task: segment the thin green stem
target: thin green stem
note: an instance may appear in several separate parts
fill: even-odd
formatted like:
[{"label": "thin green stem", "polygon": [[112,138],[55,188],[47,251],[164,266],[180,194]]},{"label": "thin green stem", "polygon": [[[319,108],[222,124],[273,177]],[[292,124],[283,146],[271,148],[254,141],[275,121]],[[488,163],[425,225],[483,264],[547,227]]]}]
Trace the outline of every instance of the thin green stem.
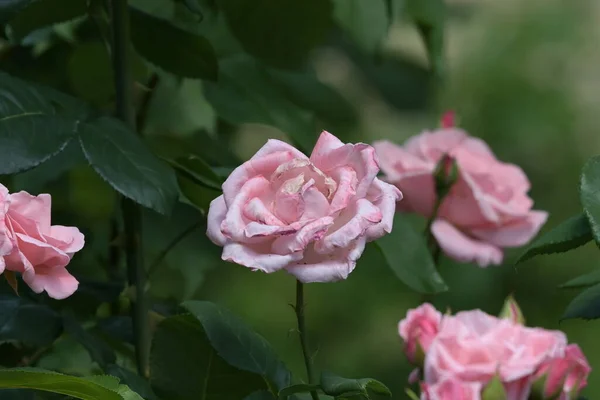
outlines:
[{"label": "thin green stem", "polygon": [[[129,284],[135,288],[135,298],[132,302],[132,314],[137,366],[139,374],[143,376],[148,376],[148,366],[150,342],[150,338],[147,297],[145,292],[146,282],[146,272],[144,268],[142,245],[142,212],[140,206],[129,199],[122,197],[122,211],[124,226],[125,252]],[[133,97],[133,82],[130,64],[130,43],[129,20],[127,0],[110,0],[111,7],[112,55],[115,80],[117,116],[121,119],[135,132],[136,128],[136,118]]]},{"label": "thin green stem", "polygon": [[[309,353],[308,346],[308,340],[305,326],[304,305],[304,284],[298,280],[296,284],[296,303],[295,310],[297,318],[298,329],[299,333],[302,350],[306,368],[308,377],[308,383],[311,384],[315,382],[312,365],[312,360]],[[314,391],[310,391],[313,400],[319,400],[318,392]]]}]

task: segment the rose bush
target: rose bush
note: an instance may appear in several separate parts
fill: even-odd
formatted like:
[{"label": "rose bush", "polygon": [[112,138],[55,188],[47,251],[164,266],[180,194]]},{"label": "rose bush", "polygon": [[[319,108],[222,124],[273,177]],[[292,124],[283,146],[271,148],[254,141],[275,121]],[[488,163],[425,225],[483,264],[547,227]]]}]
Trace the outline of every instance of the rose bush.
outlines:
[{"label": "rose bush", "polygon": [[[531,210],[533,202],[527,195],[530,185],[525,173],[517,166],[497,160],[490,148],[480,139],[469,137],[465,131],[455,128],[444,128],[431,132],[424,132],[410,139],[402,147],[385,140],[374,143],[386,181],[395,184],[404,193],[404,199],[398,206],[398,211],[418,213],[428,218],[436,217],[430,229],[444,253],[455,260],[462,262],[476,262],[481,267],[501,263],[503,259],[502,248],[522,246],[535,236],[547,218],[547,212]],[[433,173],[439,161],[446,154],[456,161],[459,173],[457,180],[436,210],[437,197]]]},{"label": "rose bush", "polygon": [[401,192],[395,187],[378,179],[379,167],[373,147],[365,144],[344,144],[329,132],[323,132],[309,158],[292,146],[277,140],[270,140],[249,160],[233,171],[223,185],[223,193],[210,204],[207,234],[214,243],[224,247],[222,259],[269,273],[284,269],[303,282],[324,282],[345,279],[353,269],[367,242],[378,238],[391,231],[396,202],[402,198]]},{"label": "rose bush", "polygon": [[400,323],[400,327],[413,326],[412,333],[401,330],[400,334],[408,348],[415,347],[420,340],[418,324],[411,323],[417,315],[430,315],[426,325],[437,327],[427,331],[438,333],[428,339],[429,345],[424,348],[424,360],[418,365],[423,366],[423,398],[428,399],[454,399],[453,393],[470,393],[477,387],[477,396],[470,395],[464,399],[479,399],[481,390],[496,377],[502,382],[507,400],[527,400],[535,382],[544,382],[543,398],[550,398],[560,393],[562,399],[570,399],[586,386],[591,367],[577,345],[568,345],[564,332],[526,327],[508,319],[493,317],[479,310],[460,312],[455,315],[444,315],[438,322],[431,310],[432,306],[426,303],[408,313],[406,318]]},{"label": "rose bush", "polygon": [[35,197],[24,191],[10,194],[5,186],[0,185],[0,257],[0,272],[7,270],[21,273],[24,281],[34,292],[39,293],[46,291],[51,298],[62,299],[71,295],[77,290],[78,282],[66,269],[74,253],[82,249],[84,245],[84,236],[77,228],[58,225],[51,225],[51,197],[47,194],[41,194]]}]

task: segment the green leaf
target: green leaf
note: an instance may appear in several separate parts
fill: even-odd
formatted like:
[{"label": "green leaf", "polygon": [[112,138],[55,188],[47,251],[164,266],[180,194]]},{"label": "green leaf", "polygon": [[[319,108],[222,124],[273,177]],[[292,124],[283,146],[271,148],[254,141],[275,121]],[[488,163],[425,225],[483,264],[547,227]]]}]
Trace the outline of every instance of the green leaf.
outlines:
[{"label": "green leaf", "polygon": [[429,57],[431,68],[435,75],[439,78],[443,77],[445,69],[443,55],[444,27],[444,23],[446,11],[444,0],[406,0],[405,11],[406,15],[414,21],[423,39]]},{"label": "green leaf", "polygon": [[325,40],[331,29],[333,8],[330,0],[220,0],[218,3],[224,14],[232,32],[241,44],[246,52],[275,67],[294,68],[306,60],[310,51]]},{"label": "green leaf", "polygon": [[65,148],[76,132],[80,118],[71,114],[64,113],[60,97],[54,91],[30,84],[4,73],[0,72],[0,141],[2,145],[0,149],[0,174],[9,174],[29,169],[45,161]]},{"label": "green leaf", "polygon": [[389,18],[387,14],[387,7],[384,0],[334,0],[334,16],[336,20],[340,25],[358,45],[362,49],[368,53],[375,53],[379,48],[382,42],[387,36],[389,25]]},{"label": "green leaf", "polygon": [[23,389],[34,389],[71,396],[78,399],[85,400],[143,400],[139,395],[132,391],[126,385],[120,385],[116,378],[108,376],[98,376],[83,378],[61,374],[46,370],[31,368],[25,368],[21,369],[0,369],[0,389],[20,388]]},{"label": "green leaf", "polygon": [[83,126],[79,138],[84,154],[96,172],[102,176],[113,188],[123,195],[145,206],[167,215],[171,210],[178,198],[178,190],[173,170],[163,163],[151,153],[140,139],[121,122],[113,118],[102,117]]},{"label": "green leaf", "polygon": [[280,400],[287,400],[289,396],[299,393],[306,393],[319,390],[321,389],[320,385],[314,384],[297,384],[295,385],[289,386],[279,391],[278,398]]},{"label": "green leaf", "polygon": [[391,233],[379,239],[375,242],[383,254],[388,264],[400,280],[413,289],[421,293],[439,293],[449,289],[437,271],[435,264],[421,234],[415,231],[404,214],[397,213],[394,218],[393,229]]},{"label": "green leaf", "polygon": [[259,391],[251,394],[245,397],[243,400],[276,400],[276,398],[271,392],[267,391]]},{"label": "green leaf", "polygon": [[235,368],[222,359],[211,345],[202,326],[192,315],[181,315],[168,318],[159,323],[152,342],[150,376],[152,386],[159,396],[166,399],[181,400],[193,400],[202,399],[206,400],[235,399],[241,399],[245,396],[266,387],[260,376]]},{"label": "green leaf", "polygon": [[559,225],[535,240],[518,259],[517,264],[538,255],[545,254],[562,253],[574,249],[583,245],[592,240],[592,235],[590,225],[585,214],[579,214],[564,221]]},{"label": "green leaf", "polygon": [[289,101],[285,96],[268,78],[266,71],[254,60],[245,56],[237,56],[221,61],[220,66],[220,77],[218,83],[206,82],[205,87],[205,95],[220,117],[233,124],[258,123],[273,126],[278,128],[287,134],[305,150],[313,148],[317,138],[317,133],[312,116]]},{"label": "green leaf", "polygon": [[19,297],[0,295],[0,341],[17,340],[25,343],[29,345],[40,346],[47,346],[56,340],[62,332],[62,322],[60,316],[48,306],[34,303],[23,297]]},{"label": "green leaf", "polygon": [[481,400],[507,400],[507,394],[503,384],[500,378],[496,374],[491,380],[484,388],[481,394]]},{"label": "green leaf", "polygon": [[110,364],[104,370],[104,372],[109,375],[118,378],[122,383],[126,385],[146,400],[159,400],[153,391],[148,381],[144,378],[134,372],[114,364]]},{"label": "green leaf", "polygon": [[583,206],[585,214],[588,219],[593,235],[597,243],[600,245],[600,156],[595,156],[586,162],[583,168],[580,181],[580,194],[581,202]]},{"label": "green leaf", "polygon": [[586,274],[582,275],[571,280],[559,286],[561,288],[569,289],[578,288],[586,288],[600,283],[600,270],[596,270]]},{"label": "green leaf", "polygon": [[218,66],[216,54],[211,44],[203,37],[183,30],[173,25],[169,22],[136,9],[130,7],[131,27],[131,36],[133,44],[139,54],[153,64],[166,71],[182,77],[216,80],[218,75]]},{"label": "green leaf", "polygon": [[335,397],[342,396],[349,396],[362,395],[369,398],[369,391],[380,395],[391,396],[390,390],[382,383],[372,378],[352,379],[343,378],[330,373],[324,372],[321,376],[321,386],[324,393]]},{"label": "green leaf", "polygon": [[231,365],[243,370],[262,375],[269,385],[274,384],[278,391],[290,385],[291,374],[276,354],[274,350],[264,337],[253,331],[240,319],[229,311],[211,302],[197,301],[187,301],[181,305],[200,321],[212,345],[220,356]]},{"label": "green leaf", "polygon": [[210,166],[203,160],[199,156],[191,155],[186,157],[182,157],[175,160],[166,160],[175,170],[179,174],[187,178],[196,184],[218,191],[221,191],[221,186],[223,182],[220,176],[216,174]]},{"label": "green leaf", "polygon": [[67,21],[86,14],[87,10],[87,0],[36,0],[30,2],[18,12],[14,18],[10,22],[11,35],[15,41],[19,42],[30,33],[38,29],[53,25],[58,23]]},{"label": "green leaf", "polygon": [[314,113],[320,119],[341,128],[350,128],[359,124],[357,112],[353,105],[349,102],[337,91],[319,80],[315,73],[311,71],[297,72],[291,72],[273,69],[269,69],[268,73],[271,80],[284,94],[288,99],[298,106]]},{"label": "green leaf", "polygon": [[92,359],[94,361],[104,370],[108,365],[116,363],[116,355],[112,348],[79,325],[79,324],[72,316],[64,316],[63,321],[65,332],[86,348]]},{"label": "green leaf", "polygon": [[600,284],[597,284],[584,290],[572,300],[570,304],[567,307],[560,320],[579,318],[588,320],[600,318]]}]

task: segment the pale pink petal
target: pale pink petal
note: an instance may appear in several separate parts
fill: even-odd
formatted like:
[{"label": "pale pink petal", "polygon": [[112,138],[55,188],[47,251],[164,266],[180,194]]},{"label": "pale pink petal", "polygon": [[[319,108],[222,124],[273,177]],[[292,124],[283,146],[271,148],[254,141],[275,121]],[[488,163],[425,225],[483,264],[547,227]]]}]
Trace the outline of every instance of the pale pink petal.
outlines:
[{"label": "pale pink petal", "polygon": [[84,247],[85,241],[84,235],[75,227],[70,227],[58,225],[54,225],[50,227],[50,233],[44,236],[48,243],[56,247],[71,256],[76,252],[80,251]]},{"label": "pale pink petal", "polygon": [[359,237],[363,236],[368,228],[380,223],[383,217],[381,211],[369,201],[365,199],[360,199],[342,212],[335,221],[334,225],[324,238],[315,243],[315,251],[319,253],[330,253],[339,248],[344,248],[348,246]]},{"label": "pale pink petal", "polygon": [[288,224],[298,220],[305,210],[305,205],[302,197],[301,190],[305,183],[304,176],[301,174],[284,182],[277,191],[275,195],[274,209],[278,217],[283,221]]},{"label": "pale pink petal", "polygon": [[386,140],[373,142],[373,146],[377,154],[381,170],[385,175],[385,179],[392,183],[396,183],[408,174],[414,174],[418,173],[427,174],[431,174],[435,166],[435,162],[421,158],[413,154],[401,147],[393,143]]},{"label": "pale pink petal", "polygon": [[13,245],[11,238],[11,234],[7,225],[6,217],[6,213],[9,207],[10,201],[8,190],[4,185],[0,184],[0,257],[8,254],[12,251]]},{"label": "pale pink petal", "polygon": [[18,245],[18,252],[25,256],[30,264],[34,267],[42,266],[50,268],[64,268],[70,261],[70,256],[59,249],[49,244],[23,234],[17,232],[16,236]]},{"label": "pale pink petal", "polygon": [[221,246],[225,245],[227,242],[227,238],[221,233],[221,225],[225,218],[227,213],[227,207],[225,203],[224,196],[220,194],[220,196],[211,201],[207,217],[207,237],[215,244]]},{"label": "pale pink petal", "polygon": [[320,239],[324,236],[328,229],[334,222],[333,218],[326,216],[304,225],[301,229],[294,233],[279,237],[273,242],[272,249],[275,254],[289,254],[304,250],[308,244]]},{"label": "pale pink petal", "polygon": [[0,274],[4,272],[6,265],[4,257],[0,257]]},{"label": "pale pink petal", "polygon": [[324,194],[315,187],[309,187],[303,192],[302,196],[305,206],[304,208],[305,210],[301,218],[304,219],[310,219],[319,218],[327,215],[330,206],[328,201]]},{"label": "pale pink petal", "polygon": [[[498,213],[486,199],[485,195],[473,181],[472,177],[466,172],[461,170],[461,176],[457,182],[453,185],[449,193],[444,199],[439,210],[438,215],[458,226],[465,227],[477,227],[487,222],[492,223],[497,223],[500,219]],[[406,190],[402,191],[406,196]]]},{"label": "pale pink petal", "polygon": [[475,262],[481,267],[485,267],[491,264],[498,265],[502,262],[503,254],[499,248],[488,244],[471,239],[445,220],[439,219],[432,224],[431,231],[441,248],[448,257],[460,262]]},{"label": "pale pink petal", "polygon": [[508,382],[504,382],[503,386],[506,394],[506,399],[517,400],[528,400],[531,392],[531,386],[532,384],[530,375],[520,379]]},{"label": "pale pink petal", "polygon": [[251,160],[259,159],[271,154],[281,152],[291,152],[294,158],[307,158],[306,155],[291,145],[287,143],[280,140],[274,139],[270,139],[252,156]]},{"label": "pale pink petal", "polygon": [[411,153],[416,155],[424,159],[437,163],[443,154],[450,153],[462,143],[468,136],[466,132],[460,129],[453,128],[447,129],[440,129],[432,132],[426,131],[407,140],[404,147]]},{"label": "pale pink petal", "polygon": [[12,194],[9,195],[10,201],[10,206],[8,211],[8,215],[21,223],[22,218],[29,219],[35,221],[40,229],[41,233],[46,233],[49,231],[51,222],[51,196],[48,194],[41,194],[37,196],[33,196],[24,191],[23,191]]},{"label": "pale pink petal", "polygon": [[341,167],[354,169],[358,182],[356,189],[356,196],[360,198],[365,196],[369,188],[379,171],[379,167],[376,157],[374,148],[364,143],[346,144],[330,152],[327,157],[320,160],[319,163],[315,162],[316,166],[326,173]]},{"label": "pale pink petal", "polygon": [[493,152],[490,148],[482,139],[473,137],[468,137],[467,139],[461,142],[460,146],[461,148],[477,154],[488,159],[488,160],[492,160],[496,161],[496,158]]},{"label": "pale pink petal", "polygon": [[419,368],[414,368],[410,373],[408,379],[408,383],[411,384],[415,384],[419,382],[421,372]]},{"label": "pale pink petal", "polygon": [[356,172],[352,169],[348,167],[341,167],[332,172],[332,174],[338,185],[337,189],[331,201],[329,213],[333,214],[347,207],[351,199],[356,195],[357,179]]},{"label": "pale pink petal", "polygon": [[49,297],[56,299],[63,299],[69,297],[77,290],[79,282],[64,268],[42,268],[44,269],[26,270],[23,274],[23,281],[36,293],[47,292]]},{"label": "pale pink petal", "polygon": [[252,178],[244,182],[243,186],[239,189],[232,201],[229,205],[227,213],[221,225],[221,232],[227,237],[239,241],[244,241],[246,238],[244,231],[247,222],[244,216],[244,209],[247,203],[252,199],[268,192],[270,185],[269,181],[265,179],[261,174]]},{"label": "pale pink petal", "polygon": [[435,186],[434,179],[431,173],[409,173],[404,175],[402,179],[393,183],[399,188],[402,193],[403,197],[402,201],[397,204],[397,210],[401,212],[413,212],[428,217],[433,213],[436,199]]},{"label": "pale pink petal", "polygon": [[365,248],[366,241],[364,237],[359,237],[356,241],[347,247],[338,249],[334,252],[326,255],[316,253],[310,246],[305,251],[303,260],[286,267],[286,271],[293,275],[299,280],[304,283],[317,282],[333,282],[346,279],[355,267],[357,262]]},{"label": "pale pink petal", "polygon": [[481,393],[483,386],[481,382],[474,382],[462,381],[453,377],[445,377],[439,381],[433,384],[426,384],[423,398],[426,400],[481,400]]},{"label": "pale pink petal", "polygon": [[536,236],[541,227],[547,221],[548,213],[543,211],[530,211],[526,218],[512,221],[507,224],[499,226],[491,226],[488,228],[476,229],[472,229],[471,232],[475,237],[493,245],[500,247],[515,247],[522,246],[528,243],[532,238]]},{"label": "pale pink petal", "polygon": [[373,203],[380,210],[382,215],[382,219],[380,223],[367,229],[366,233],[368,242],[379,238],[392,231],[393,223],[397,202],[402,200],[403,196],[399,189],[392,185],[375,178],[370,190],[366,198]]},{"label": "pale pink petal", "polygon": [[[293,150],[270,153],[260,157],[255,156],[235,169],[229,176],[222,186],[224,198],[227,205],[231,205],[242,187],[248,180],[258,176],[270,177],[273,173],[280,165],[290,161],[301,156],[307,158],[301,153],[295,149]],[[276,141],[280,145],[284,145],[293,149],[292,147],[282,142]],[[270,141],[263,148],[269,146]]]},{"label": "pale pink petal", "polygon": [[271,212],[260,198],[253,198],[248,202],[244,208],[244,216],[251,220],[258,222],[262,224],[280,226],[284,226],[285,224]]},{"label": "pale pink petal", "polygon": [[327,131],[323,131],[320,136],[311,154],[310,159],[312,162],[318,166],[328,157],[330,152],[345,145],[339,139]]},{"label": "pale pink petal", "polygon": [[297,261],[301,260],[303,256],[302,252],[283,255],[273,254],[268,243],[256,245],[236,243],[227,243],[224,247],[222,255],[223,260],[231,262],[251,268],[253,270],[259,270],[267,273],[271,273],[279,270]]}]

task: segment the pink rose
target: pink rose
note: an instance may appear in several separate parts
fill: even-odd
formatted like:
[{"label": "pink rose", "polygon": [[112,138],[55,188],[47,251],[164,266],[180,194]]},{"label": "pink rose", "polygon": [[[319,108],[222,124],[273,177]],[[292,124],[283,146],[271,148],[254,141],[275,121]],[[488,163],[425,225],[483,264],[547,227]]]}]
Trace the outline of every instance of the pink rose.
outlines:
[{"label": "pink rose", "polygon": [[408,311],[406,318],[399,323],[399,331],[400,335],[404,341],[404,348],[406,355],[410,362],[417,364],[422,365],[424,355],[428,350],[431,343],[437,334],[442,317],[441,313],[434,308],[431,304],[425,303],[417,308]]},{"label": "pink rose", "polygon": [[543,394],[545,398],[555,398],[557,395],[559,400],[568,400],[576,398],[580,390],[587,386],[587,378],[591,370],[588,361],[577,344],[571,344],[566,347],[563,357],[558,357],[548,361],[541,366],[536,374],[537,378],[543,380],[544,384]]},{"label": "pink rose", "polygon": [[481,398],[482,384],[478,382],[465,382],[452,378],[445,378],[434,384],[423,384],[421,399],[426,400],[480,400]]},{"label": "pink rose", "polygon": [[51,197],[47,194],[33,196],[23,191],[8,195],[8,190],[0,184],[0,199],[2,206],[0,210],[0,253],[3,257],[0,262],[1,273],[4,269],[21,273],[24,280],[34,292],[39,293],[46,291],[51,298],[62,299],[74,294],[78,286],[78,282],[66,269],[74,253],[82,249],[84,242],[84,236],[77,228],[57,225],[51,225]]},{"label": "pink rose", "polygon": [[533,201],[526,195],[531,185],[520,167],[498,161],[484,141],[469,136],[462,130],[454,128],[445,128],[430,132],[425,132],[410,139],[401,147],[387,141],[379,141],[374,144],[378,154],[382,170],[386,175],[385,180],[401,188],[405,198],[398,206],[399,211],[414,212],[430,218],[434,212],[436,197],[433,172],[442,155],[446,154],[456,160],[459,171],[459,177],[441,204],[432,227],[432,232],[445,254],[459,262],[477,262],[481,267],[501,263],[503,258],[502,248],[523,246],[534,237],[547,217],[547,212],[531,210]]},{"label": "pink rose", "polygon": [[325,282],[345,279],[353,269],[367,242],[378,238],[391,231],[396,202],[403,196],[398,189],[376,178],[379,168],[373,147],[365,144],[344,144],[329,132],[323,132],[309,158],[292,146],[277,140],[270,140],[249,160],[234,170],[223,185],[223,195],[212,201],[209,209],[207,234],[214,243],[224,247],[222,259],[269,273],[284,269],[303,282]]},{"label": "pink rose", "polygon": [[438,334],[431,344],[425,360],[425,383],[435,383],[447,377],[451,377],[467,382],[479,382],[485,385],[497,374],[512,400],[527,400],[530,391],[533,375],[540,365],[551,358],[561,354],[566,346],[566,338],[562,332],[545,330],[537,328],[528,328],[508,320],[490,316],[478,310],[458,313],[454,316],[444,316]]}]

